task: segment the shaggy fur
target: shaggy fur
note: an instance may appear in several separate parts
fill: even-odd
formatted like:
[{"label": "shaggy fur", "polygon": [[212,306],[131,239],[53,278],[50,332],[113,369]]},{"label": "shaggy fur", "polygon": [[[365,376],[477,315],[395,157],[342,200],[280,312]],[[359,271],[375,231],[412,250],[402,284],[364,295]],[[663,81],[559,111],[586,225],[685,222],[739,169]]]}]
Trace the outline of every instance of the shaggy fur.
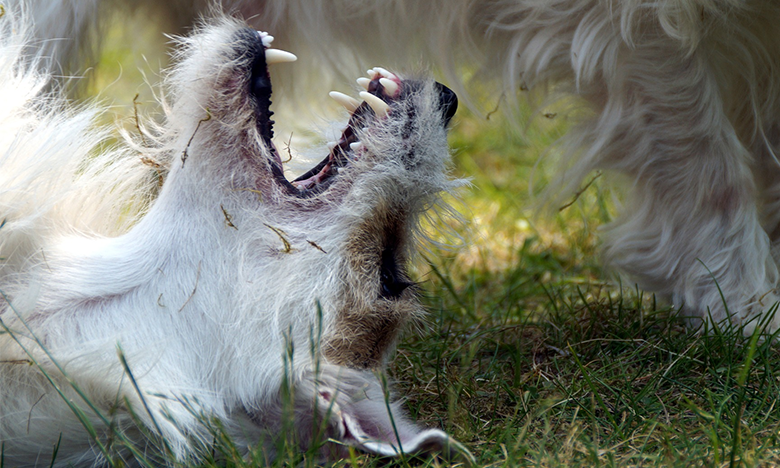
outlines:
[{"label": "shaggy fur", "polygon": [[[602,168],[627,176],[631,189],[628,203],[607,230],[604,240],[605,260],[639,285],[666,298],[693,317],[746,324],[748,332],[777,301],[778,268],[776,246],[780,232],[780,165],[774,152],[780,137],[778,99],[780,92],[780,6],[775,0],[437,0],[431,1],[231,0],[223,2],[256,22],[280,31],[280,43],[302,53],[304,61],[320,67],[337,62],[339,70],[353,72],[356,55],[362,59],[381,57],[382,63],[406,65],[410,59],[434,62],[454,77],[462,64],[481,67],[480,81],[498,83],[498,90],[511,96],[531,92],[577,95],[591,109],[559,144],[566,161],[549,193],[554,202],[574,192],[588,172]],[[78,37],[93,19],[81,14],[100,10],[103,18],[120,5],[110,0],[36,1],[34,7],[44,13],[74,7],[66,22],[64,37]],[[174,24],[185,25],[205,6],[203,2],[181,2],[140,2],[150,8],[164,8]],[[60,33],[44,21],[39,26],[45,37]],[[771,319],[770,330],[780,327],[779,317]],[[64,48],[55,57],[73,58]],[[299,74],[322,80],[323,73]]]},{"label": "shaggy fur", "polygon": [[[293,428],[302,449],[316,448],[329,438],[383,455],[448,449],[451,441],[441,430],[422,430],[405,419],[397,403],[387,403],[386,387],[376,373],[385,363],[399,328],[421,310],[403,267],[418,243],[418,219],[459,183],[447,177],[448,152],[445,126],[455,108],[454,95],[439,84],[387,76],[400,88],[393,93],[379,84],[379,71],[368,90],[390,104],[387,116],[363,103],[351,113],[349,126],[326,162],[331,168],[321,185],[302,191],[281,177],[281,161],[271,141],[270,91],[262,36],[231,19],[218,19],[178,44],[177,64],[167,78],[170,91],[165,124],[158,129],[144,129],[131,146],[109,146],[107,130],[94,127],[95,108],[73,109],[43,92],[49,77],[33,72],[36,58],[25,57],[25,25],[16,11],[6,7],[0,21],[0,264],[0,438],[8,466],[49,466],[53,446],[60,440],[55,466],[94,466],[117,456],[133,466],[135,452],[154,458],[169,450],[181,462],[210,450],[212,422],[217,421],[242,449],[261,443],[270,458],[286,428]],[[327,443],[320,452],[338,456],[344,447]]]}]

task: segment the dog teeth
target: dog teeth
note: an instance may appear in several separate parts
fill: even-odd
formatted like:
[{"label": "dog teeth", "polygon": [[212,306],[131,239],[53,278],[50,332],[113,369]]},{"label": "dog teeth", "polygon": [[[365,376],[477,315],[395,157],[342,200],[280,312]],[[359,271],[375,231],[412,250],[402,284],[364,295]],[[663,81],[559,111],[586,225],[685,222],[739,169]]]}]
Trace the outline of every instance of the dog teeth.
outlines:
[{"label": "dog teeth", "polygon": [[335,91],[331,91],[329,94],[330,97],[347,109],[348,112],[353,112],[360,106],[360,101],[357,100],[345,94]]},{"label": "dog teeth", "polygon": [[368,90],[369,85],[371,81],[371,79],[363,77],[361,77],[356,80],[358,84],[366,90]]},{"label": "dog teeth", "polygon": [[266,49],[265,54],[266,64],[270,65],[271,64],[289,62],[293,62],[297,60],[297,56],[289,52],[278,49]]},{"label": "dog teeth", "polygon": [[331,151],[338,145],[338,142],[336,141],[329,141],[326,143],[326,147]]},{"label": "dog teeth", "polygon": [[261,38],[262,43],[264,47],[268,48],[275,38],[266,32],[262,31],[258,31],[258,34]]},{"label": "dog teeth", "polygon": [[349,144],[350,147],[354,153],[358,153],[363,147],[363,144],[360,142],[354,142]]},{"label": "dog teeth", "polygon": [[374,67],[372,70],[374,74],[378,74],[382,77],[389,79],[397,79],[396,75],[381,67]]},{"label": "dog teeth", "polygon": [[373,109],[376,115],[380,118],[385,117],[388,113],[389,109],[389,105],[376,96],[364,91],[359,93],[360,97]]},{"label": "dog teeth", "polygon": [[379,82],[385,90],[387,95],[393,97],[395,95],[399,88],[398,84],[394,81],[390,79],[386,78],[380,78]]}]

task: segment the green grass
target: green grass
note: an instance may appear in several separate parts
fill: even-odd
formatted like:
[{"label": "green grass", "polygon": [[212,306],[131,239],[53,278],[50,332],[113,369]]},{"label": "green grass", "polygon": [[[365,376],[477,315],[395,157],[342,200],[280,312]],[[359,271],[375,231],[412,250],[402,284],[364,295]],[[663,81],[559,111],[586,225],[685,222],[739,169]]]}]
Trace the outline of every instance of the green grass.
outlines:
[{"label": "green grass", "polygon": [[582,273],[570,268],[568,257],[551,254],[539,241],[524,245],[515,267],[495,273],[472,268],[464,282],[450,286],[437,277],[428,282],[428,303],[433,312],[432,323],[423,334],[406,337],[391,368],[419,419],[444,427],[473,449],[481,466],[722,466],[763,466],[780,462],[777,437],[780,415],[776,408],[780,388],[774,371],[780,366],[776,345],[743,337],[739,330],[719,330],[705,336],[693,333],[665,307],[654,304],[652,298],[602,282],[582,283]]},{"label": "green grass", "polygon": [[[668,307],[629,284],[621,284],[599,266],[597,228],[609,221],[613,210],[611,195],[598,178],[571,206],[552,215],[534,216],[534,193],[544,186],[555,169],[554,157],[539,158],[566,129],[566,121],[554,110],[544,111],[522,132],[498,113],[488,120],[461,110],[452,135],[457,174],[472,178],[473,187],[463,193],[460,206],[468,223],[454,225],[463,242],[448,236],[436,240],[459,243],[455,248],[431,247],[413,268],[421,284],[423,300],[430,313],[426,323],[404,335],[388,371],[412,416],[422,423],[447,430],[472,450],[480,466],[583,466],[768,466],[780,464],[780,353],[775,340],[758,339],[758,335],[744,337],[741,330],[725,327],[701,335],[692,331]],[[257,453],[247,461],[236,455],[230,441],[222,439],[216,427],[214,457],[201,466],[261,466],[265,457]],[[333,466],[449,466],[438,459],[389,461],[357,453]],[[314,466],[314,457],[287,446],[273,466]],[[131,103],[135,91],[120,90],[117,102]]]},{"label": "green grass", "polygon": [[[506,124],[466,116],[454,133],[452,143],[461,149],[456,159],[459,171],[473,177],[475,187],[464,195],[464,205],[472,208],[471,224],[464,227],[465,248],[427,253],[419,269],[425,281],[425,301],[432,314],[422,333],[406,335],[390,369],[418,420],[445,428],[472,449],[481,466],[767,466],[780,464],[780,377],[780,354],[775,340],[743,335],[742,330],[724,325],[705,334],[696,333],[666,305],[630,285],[623,285],[599,266],[597,229],[610,219],[611,204],[598,179],[570,207],[552,216],[534,218],[527,182],[543,148],[565,130],[565,123],[554,124],[539,118],[523,133]],[[543,179],[554,169],[554,158],[542,159],[534,175]]]}]

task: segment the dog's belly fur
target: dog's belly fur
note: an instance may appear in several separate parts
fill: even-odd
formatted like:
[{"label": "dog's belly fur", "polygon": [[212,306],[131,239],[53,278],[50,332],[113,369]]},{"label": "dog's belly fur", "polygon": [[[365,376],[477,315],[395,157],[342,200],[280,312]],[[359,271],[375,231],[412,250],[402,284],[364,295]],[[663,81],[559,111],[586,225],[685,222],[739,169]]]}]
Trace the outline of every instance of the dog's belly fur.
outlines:
[{"label": "dog's belly fur", "polygon": [[[316,174],[290,183],[281,174],[281,160],[272,143],[271,86],[266,66],[285,54],[268,50],[270,38],[227,18],[218,18],[179,44],[179,58],[168,79],[170,98],[165,124],[155,131],[145,129],[129,147],[106,148],[107,131],[92,126],[93,109],[74,110],[39,92],[47,81],[25,68],[24,23],[12,8],[0,20],[0,91],[8,98],[0,112],[0,286],[4,300],[0,309],[0,433],[6,462],[14,466],[49,465],[52,448],[60,439],[56,466],[91,466],[117,456],[134,465],[131,446],[153,458],[165,451],[146,435],[164,437],[173,456],[182,462],[205,453],[212,437],[205,422],[216,417],[241,449],[260,444],[272,458],[282,428],[284,376],[294,388],[295,430],[303,450],[323,442],[311,440],[315,427],[325,427],[324,437],[390,456],[401,441],[405,450],[447,448],[450,439],[439,430],[421,430],[404,419],[397,403],[388,406],[383,385],[373,371],[382,369],[400,328],[421,310],[403,267],[420,241],[419,217],[446,192],[462,184],[449,178],[445,127],[457,103],[449,90],[431,81],[402,79],[384,70],[376,71],[367,91],[372,104],[358,103],[342,136]],[[166,181],[146,211],[144,202],[163,177]],[[339,455],[344,447],[328,444],[321,453]],[[117,448],[98,448],[109,440],[119,441]],[[83,425],[95,427],[95,442]]]}]

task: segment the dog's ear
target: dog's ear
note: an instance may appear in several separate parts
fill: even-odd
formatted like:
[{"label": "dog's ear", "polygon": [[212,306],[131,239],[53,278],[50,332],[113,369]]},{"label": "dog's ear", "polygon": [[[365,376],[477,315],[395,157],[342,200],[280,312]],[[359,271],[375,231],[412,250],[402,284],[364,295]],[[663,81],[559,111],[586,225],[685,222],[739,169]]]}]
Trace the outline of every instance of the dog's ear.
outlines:
[{"label": "dog's ear", "polygon": [[[320,426],[330,438],[346,446],[352,446],[368,452],[391,457],[402,456],[406,454],[441,454],[447,458],[458,458],[468,465],[474,463],[473,457],[466,448],[439,429],[422,429],[409,421],[401,410],[399,402],[391,400],[384,377],[367,371],[357,371],[338,366],[326,366],[317,379],[309,380],[302,387],[309,387],[296,395],[296,404],[314,404],[314,412],[310,407],[296,409],[306,410],[316,415],[313,423]],[[317,428],[299,427],[298,432],[313,431]]]},{"label": "dog's ear", "polygon": [[421,430],[409,422],[395,406],[384,398],[377,400],[365,396],[345,395],[343,390],[319,387],[315,405],[322,419],[327,421],[334,438],[348,445],[357,447],[363,450],[385,456],[397,456],[403,453],[441,452],[446,450],[449,440],[446,434],[436,429]]}]

